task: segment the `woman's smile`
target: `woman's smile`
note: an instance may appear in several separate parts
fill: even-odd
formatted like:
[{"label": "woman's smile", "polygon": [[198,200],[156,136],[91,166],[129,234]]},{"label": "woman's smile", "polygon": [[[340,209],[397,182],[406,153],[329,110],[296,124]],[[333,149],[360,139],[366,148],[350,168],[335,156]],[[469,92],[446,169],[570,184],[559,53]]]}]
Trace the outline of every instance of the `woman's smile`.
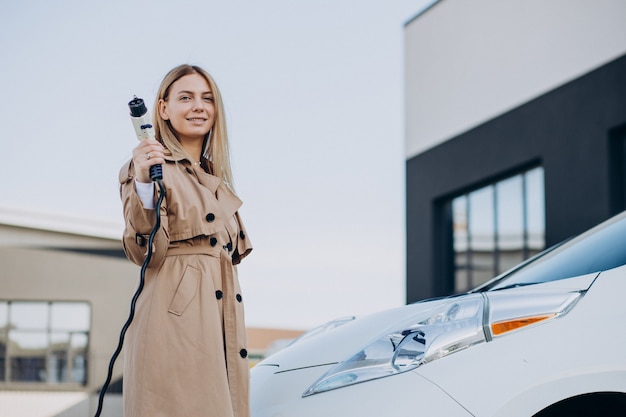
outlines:
[{"label": "woman's smile", "polygon": [[162,118],[169,121],[183,147],[191,143],[202,143],[215,122],[216,114],[212,91],[206,80],[198,74],[189,74],[173,83],[168,98],[162,100],[159,108]]},{"label": "woman's smile", "polygon": [[198,123],[203,123],[207,121],[207,119],[205,118],[201,118],[195,117],[193,118],[189,118],[185,119],[191,122]]}]

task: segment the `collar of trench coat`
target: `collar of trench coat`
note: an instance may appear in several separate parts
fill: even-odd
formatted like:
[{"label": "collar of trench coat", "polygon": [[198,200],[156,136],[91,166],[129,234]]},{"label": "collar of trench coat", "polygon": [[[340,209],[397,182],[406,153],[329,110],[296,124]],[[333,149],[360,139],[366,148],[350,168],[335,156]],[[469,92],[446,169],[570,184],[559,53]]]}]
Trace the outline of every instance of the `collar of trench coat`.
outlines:
[{"label": "collar of trench coat", "polygon": [[[181,157],[175,158],[167,148],[164,153],[164,158],[169,169],[164,166],[164,178],[167,173],[181,173],[181,175],[173,175],[164,182],[169,182],[171,187],[186,187],[190,177],[189,173],[193,173],[194,177],[201,186],[210,190],[216,198],[215,202],[219,201],[219,205],[211,207],[211,211],[219,211],[220,215],[213,223],[199,222],[200,231],[195,226],[188,230],[170,230],[170,237],[177,241],[190,238],[199,233],[207,235],[213,234],[222,224],[228,218],[235,216],[241,230],[240,235],[246,237],[238,242],[236,256],[232,259],[235,265],[252,250],[247,233],[237,210],[242,206],[242,202],[239,198],[231,189],[227,187],[221,179],[200,169],[193,169],[189,160]],[[131,158],[120,170],[119,180],[122,185],[134,178],[134,169]],[[157,193],[161,191],[156,189]]]}]

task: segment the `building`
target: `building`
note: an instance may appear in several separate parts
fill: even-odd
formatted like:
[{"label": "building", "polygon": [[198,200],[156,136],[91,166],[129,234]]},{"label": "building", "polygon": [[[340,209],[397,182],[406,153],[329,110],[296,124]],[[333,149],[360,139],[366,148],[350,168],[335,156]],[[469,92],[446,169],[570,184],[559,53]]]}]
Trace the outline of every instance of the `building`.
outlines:
[{"label": "building", "polygon": [[[106,379],[110,359],[117,346],[121,330],[129,315],[131,300],[138,286],[140,268],[126,259],[121,242],[122,225],[117,223],[1,206],[0,211],[0,338],[0,416],[27,417],[47,416],[68,417],[93,415],[97,406],[97,396]],[[250,328],[248,332],[250,357],[252,365],[279,344],[300,335],[301,331],[293,330]],[[121,392],[123,350],[115,364],[111,386],[112,398],[108,398],[102,416],[119,415],[121,400],[114,395]]]},{"label": "building", "polygon": [[406,143],[407,302],[465,291],[504,271],[534,253],[574,235],[626,208],[626,24],[626,2],[615,0],[586,1],[582,0],[521,1],[507,0],[440,0],[405,24]]},{"label": "building", "polygon": [[[6,208],[0,210],[0,275],[0,387],[8,389],[40,389],[44,387],[71,390],[78,389],[97,390],[105,380],[109,358],[115,349],[121,328],[128,315],[130,301],[137,285],[138,267],[125,260],[120,240],[120,228],[118,224],[98,223],[91,220]],[[122,367],[116,366],[115,377],[120,378]]]}]

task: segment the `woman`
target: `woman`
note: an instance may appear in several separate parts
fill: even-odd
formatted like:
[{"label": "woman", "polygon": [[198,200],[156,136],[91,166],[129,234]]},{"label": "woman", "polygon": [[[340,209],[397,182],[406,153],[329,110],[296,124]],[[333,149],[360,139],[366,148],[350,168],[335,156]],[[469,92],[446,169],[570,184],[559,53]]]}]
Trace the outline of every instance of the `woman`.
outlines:
[{"label": "woman", "polygon": [[121,169],[120,179],[125,221],[123,243],[128,259],[139,265],[143,264],[147,251],[146,242],[155,222],[155,202],[160,191],[150,179],[149,167],[162,163],[165,197],[160,207],[161,227],[153,240],[153,255],[146,271],[144,288],[137,301],[135,317],[129,329],[125,345],[124,394],[124,417],[249,417],[248,392],[249,377],[243,307],[236,266],[252,249],[238,212],[241,202],[234,192],[229,159],[224,110],[219,90],[209,74],[197,66],[182,65],[169,72],[161,83],[153,114],[156,139],[143,140],[133,151],[133,158]]}]

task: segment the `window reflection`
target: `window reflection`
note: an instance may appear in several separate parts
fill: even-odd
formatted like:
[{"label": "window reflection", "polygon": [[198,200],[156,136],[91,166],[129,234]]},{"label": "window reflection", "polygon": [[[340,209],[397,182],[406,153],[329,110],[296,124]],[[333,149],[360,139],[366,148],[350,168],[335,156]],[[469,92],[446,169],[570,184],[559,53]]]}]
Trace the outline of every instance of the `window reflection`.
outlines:
[{"label": "window reflection", "polygon": [[6,358],[8,341],[7,337],[8,331],[8,303],[0,300],[0,382],[4,381],[4,377],[6,373]]},{"label": "window reflection", "polygon": [[63,382],[67,380],[68,356],[69,346],[70,348],[70,337],[68,333],[51,333],[50,353],[48,360],[49,375],[48,382],[55,383]]},{"label": "window reflection", "polygon": [[10,380],[14,382],[46,382],[46,353],[48,342],[46,332],[42,332],[11,330],[9,333],[11,376]]},{"label": "window reflection", "polygon": [[71,340],[72,363],[71,366],[71,382],[83,383],[87,377],[87,357],[88,339],[86,335],[82,333],[73,333]]},{"label": "window reflection", "polygon": [[545,246],[545,203],[544,180],[544,173],[542,168],[538,168],[528,172],[526,176],[526,192],[527,232],[527,241],[528,252],[526,257],[533,256],[542,250]]},{"label": "window reflection", "polygon": [[468,269],[468,279],[471,284],[478,282],[483,282],[493,276],[494,266],[494,258],[493,253],[495,249],[494,202],[494,187],[490,186],[478,190],[469,194],[469,258],[470,266]]},{"label": "window reflection", "polygon": [[526,256],[524,252],[524,208],[523,204],[524,184],[524,178],[521,174],[500,182],[496,184],[498,198],[497,211],[498,215],[496,219],[497,223],[497,236],[499,257],[498,258],[498,268],[493,271],[497,274],[502,271],[507,270],[524,260]]},{"label": "window reflection", "polygon": [[545,205],[543,180],[544,176],[543,168],[538,167],[457,197],[451,201],[452,209],[455,292],[464,292],[507,270],[543,249],[545,245]]},{"label": "window reflection", "polygon": [[80,302],[43,302],[1,301],[0,306],[0,382],[8,382],[49,383],[53,384],[72,383],[86,384],[87,352],[90,324],[90,307],[88,303]]},{"label": "window reflection", "polygon": [[0,332],[1,332],[7,329],[8,319],[8,303],[4,301],[0,301]]},{"label": "window reflection", "polygon": [[468,288],[470,284],[468,276],[469,266],[470,263],[468,258],[469,254],[468,248],[469,246],[468,238],[469,240],[467,213],[467,196],[461,196],[453,200],[453,242],[455,257],[455,287],[459,288]]},{"label": "window reflection", "polygon": [[88,305],[83,303],[53,303],[51,306],[51,328],[57,330],[74,330],[87,331],[89,328],[90,317]]},{"label": "window reflection", "polygon": [[47,328],[48,324],[48,303],[44,302],[11,302],[11,313],[10,317],[11,323],[15,328],[24,329],[39,329],[39,330]]}]

